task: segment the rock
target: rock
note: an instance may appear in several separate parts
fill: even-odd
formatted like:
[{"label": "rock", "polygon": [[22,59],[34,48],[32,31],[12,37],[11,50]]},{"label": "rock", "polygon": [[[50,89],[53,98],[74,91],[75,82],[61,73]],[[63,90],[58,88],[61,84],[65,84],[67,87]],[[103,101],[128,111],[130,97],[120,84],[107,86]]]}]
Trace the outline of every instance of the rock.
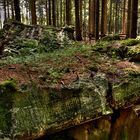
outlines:
[{"label": "rock", "polygon": [[[24,137],[37,138],[46,133],[54,133],[61,130],[83,123],[86,121],[90,121],[95,119],[103,115],[112,113],[110,110],[106,100],[108,85],[107,81],[104,75],[101,74],[96,76],[93,80],[86,80],[78,81],[74,83],[68,87],[64,87],[59,90],[54,88],[44,89],[39,89],[35,87],[28,87],[27,91],[22,93],[17,91],[12,93],[6,88],[0,88],[0,103],[2,104],[1,109],[1,114],[4,114],[0,118],[0,129],[2,133],[1,137],[2,136],[8,136],[9,133],[11,138],[12,137],[19,139],[20,138],[24,139]],[[5,103],[8,101],[8,104]]]}]

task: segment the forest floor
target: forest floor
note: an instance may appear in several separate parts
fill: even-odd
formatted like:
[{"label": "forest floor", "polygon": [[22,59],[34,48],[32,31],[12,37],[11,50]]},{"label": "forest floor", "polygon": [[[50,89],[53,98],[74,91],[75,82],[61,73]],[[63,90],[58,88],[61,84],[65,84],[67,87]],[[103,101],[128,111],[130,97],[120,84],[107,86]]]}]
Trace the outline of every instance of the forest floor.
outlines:
[{"label": "forest floor", "polygon": [[[52,44],[47,44],[43,45],[36,39],[32,38],[28,39],[19,35],[15,34],[13,27],[11,28],[5,33],[9,35],[9,42],[4,44],[5,46],[5,54],[1,56],[0,65],[0,83],[6,80],[15,79],[19,85],[23,85],[29,83],[34,83],[40,86],[54,86],[58,88],[62,86],[66,86],[77,80],[81,79],[85,79],[94,77],[98,73],[104,73],[108,79],[112,83],[118,83],[122,82],[127,81],[129,76],[140,75],[140,41],[135,39],[122,40],[114,40],[113,37],[107,37],[101,40],[96,43],[90,43],[86,44],[83,42],[77,42],[68,40],[64,40],[63,43],[59,44],[59,47],[57,46],[58,42],[56,42],[55,37],[52,31],[49,36],[51,38],[48,42],[48,36],[45,41]],[[7,38],[3,36],[4,39],[7,40]],[[50,50],[46,49],[49,45],[49,49]],[[23,35],[23,30],[21,34]]]}]

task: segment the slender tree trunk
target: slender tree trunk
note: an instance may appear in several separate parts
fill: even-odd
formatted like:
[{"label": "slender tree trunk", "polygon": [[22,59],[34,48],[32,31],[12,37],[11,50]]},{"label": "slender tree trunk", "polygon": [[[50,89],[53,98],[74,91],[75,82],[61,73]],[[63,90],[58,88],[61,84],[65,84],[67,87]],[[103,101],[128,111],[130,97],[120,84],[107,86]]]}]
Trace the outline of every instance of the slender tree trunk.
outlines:
[{"label": "slender tree trunk", "polygon": [[95,0],[89,0],[89,26],[88,24],[89,30],[89,39],[90,41],[92,37],[95,37]]},{"label": "slender tree trunk", "polygon": [[4,19],[6,22],[7,18],[7,12],[6,8],[7,10],[6,5],[6,0],[3,0],[3,4],[4,14]]},{"label": "slender tree trunk", "polygon": [[80,16],[79,11],[80,9],[79,0],[75,0],[75,21],[76,35],[76,39],[77,41],[81,41],[82,39],[81,33],[80,22]]},{"label": "slender tree trunk", "polygon": [[82,5],[83,7],[83,0],[80,0],[79,3],[80,6],[79,7],[80,9],[79,10],[80,14],[79,12],[80,16],[80,22],[81,34],[82,34],[81,37],[83,35],[82,30],[83,32],[83,24],[82,26],[83,20],[83,15],[82,17],[83,13],[82,9],[83,11]]},{"label": "slender tree trunk", "polygon": [[71,0],[66,0],[66,24],[69,25],[71,24]]},{"label": "slender tree trunk", "polygon": [[132,22],[131,25],[131,36],[129,37],[133,38],[136,38],[137,36],[137,26],[138,12],[138,0],[132,0],[132,8],[131,21]]},{"label": "slender tree trunk", "polygon": [[118,32],[118,27],[119,19],[118,16],[119,14],[118,11],[119,13],[118,8],[118,1],[116,1],[115,6],[115,26],[114,24],[115,28],[115,34],[119,33]]},{"label": "slender tree trunk", "polygon": [[129,38],[130,37],[131,27],[131,0],[128,0],[128,4],[127,13],[127,33],[126,37]]},{"label": "slender tree trunk", "polygon": [[66,2],[67,1],[63,0],[63,5],[62,3],[63,7],[62,11],[63,14],[63,19],[62,24],[64,25],[62,25],[63,27],[66,23],[66,12],[63,12],[64,11],[66,11]]},{"label": "slender tree trunk", "polygon": [[52,16],[53,22],[53,26],[56,27],[56,0],[52,0]]},{"label": "slender tree trunk", "polygon": [[112,0],[110,0],[109,13],[109,20],[108,31],[110,35],[112,31]]},{"label": "slender tree trunk", "polygon": [[7,1],[7,12],[8,20],[10,17],[10,10],[9,5],[9,1]]},{"label": "slender tree trunk", "polygon": [[30,6],[31,12],[32,24],[36,25],[37,24],[36,11],[36,0],[30,0]]},{"label": "slender tree trunk", "polygon": [[51,0],[48,0],[48,5],[49,17],[49,24],[50,26],[52,22],[51,21],[51,8],[52,10],[51,5]]},{"label": "slender tree trunk", "polygon": [[102,0],[102,9],[101,22],[101,37],[105,36],[107,31],[107,0]]},{"label": "slender tree trunk", "polygon": [[97,41],[99,38],[99,0],[95,0],[95,40]]},{"label": "slender tree trunk", "polygon": [[126,32],[126,0],[124,0],[123,8],[123,12],[122,23],[122,34],[125,34]]},{"label": "slender tree trunk", "polygon": [[14,4],[15,14],[15,19],[20,22],[21,22],[21,18],[20,9],[20,5],[18,4],[20,4],[19,0],[14,0]]},{"label": "slender tree trunk", "polygon": [[45,1],[45,6],[46,18],[46,25],[49,25],[48,18],[48,0]]},{"label": "slender tree trunk", "polygon": [[59,4],[60,10],[60,26],[62,26],[63,17],[62,10],[63,9],[62,6],[62,0],[60,0],[60,6]]},{"label": "slender tree trunk", "polygon": [[57,27],[61,26],[60,25],[59,14],[59,2],[61,1],[57,0],[55,1],[57,1],[56,4],[57,2],[56,9],[57,13],[56,11],[57,15],[57,21],[56,24],[57,22]]},{"label": "slender tree trunk", "polygon": [[14,6],[12,1],[11,3],[11,7],[12,19],[14,19]]},{"label": "slender tree trunk", "polygon": [[83,33],[84,41],[86,41],[87,28],[86,19],[86,7],[87,3],[86,5],[86,0],[84,0],[84,9],[83,7],[84,11],[84,17],[83,21],[84,19],[83,26]]}]

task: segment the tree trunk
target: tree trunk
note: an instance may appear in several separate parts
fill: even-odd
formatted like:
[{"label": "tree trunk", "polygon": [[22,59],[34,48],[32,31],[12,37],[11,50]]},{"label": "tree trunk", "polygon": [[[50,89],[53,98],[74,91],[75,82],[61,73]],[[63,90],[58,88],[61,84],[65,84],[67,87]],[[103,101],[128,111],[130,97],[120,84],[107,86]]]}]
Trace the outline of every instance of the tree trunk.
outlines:
[{"label": "tree trunk", "polygon": [[125,34],[126,32],[126,0],[124,0],[123,8],[123,12],[122,23],[122,34]]},{"label": "tree trunk", "polygon": [[138,12],[138,0],[132,0],[132,7],[131,20],[132,24],[131,22],[131,33],[130,37],[132,38],[136,38],[137,36],[137,26]]},{"label": "tree trunk", "polygon": [[82,30],[83,32],[83,25],[82,27],[83,20],[82,16],[83,18],[82,14],[84,13],[82,11],[83,7],[82,9],[83,3],[82,4],[83,0],[80,0],[79,2],[79,6],[80,10],[79,8],[80,19],[80,23],[81,33],[81,37],[83,35]]},{"label": "tree trunk", "polygon": [[3,0],[3,4],[4,14],[4,19],[6,22],[7,18],[7,14],[6,10],[7,12],[6,7],[6,0]]},{"label": "tree trunk", "polygon": [[9,5],[9,1],[7,1],[7,14],[9,20],[10,18],[10,10]]},{"label": "tree trunk", "polygon": [[79,12],[80,8],[79,6],[80,6],[79,4],[79,0],[75,0],[75,23],[76,35],[76,39],[77,41],[81,41],[82,39],[81,33],[80,22],[80,16]]},{"label": "tree trunk", "polygon": [[88,24],[89,32],[89,39],[90,41],[92,37],[95,37],[95,0],[89,0],[89,26]]},{"label": "tree trunk", "polygon": [[66,24],[69,25],[71,24],[71,0],[66,0]]},{"label": "tree trunk", "polygon": [[101,37],[105,36],[107,31],[107,0],[102,0],[102,10],[101,23]]},{"label": "tree trunk", "polygon": [[131,27],[131,0],[128,0],[128,4],[127,17],[127,33],[126,37],[129,38],[130,37]]},{"label": "tree trunk", "polygon": [[37,24],[36,11],[36,3],[35,5],[36,0],[30,0],[30,6],[31,12],[32,24],[35,25]]},{"label": "tree trunk", "polygon": [[99,38],[99,0],[95,0],[95,40],[97,41]]},{"label": "tree trunk", "polygon": [[52,16],[53,22],[53,26],[56,27],[56,0],[52,0]]},{"label": "tree trunk", "polygon": [[51,5],[51,0],[48,0],[48,5],[49,17],[49,25],[51,25],[51,8],[52,10]]},{"label": "tree trunk", "polygon": [[60,0],[60,6],[59,4],[60,12],[60,26],[62,26],[63,19],[62,8],[62,0]]},{"label": "tree trunk", "polygon": [[14,0],[14,4],[15,14],[15,19],[20,22],[21,22],[20,7],[19,2],[19,0]]},{"label": "tree trunk", "polygon": [[48,0],[45,1],[45,6],[46,18],[46,25],[49,25],[48,18]]},{"label": "tree trunk", "polygon": [[109,13],[109,20],[108,31],[110,35],[112,32],[112,0],[110,0]]},{"label": "tree trunk", "polygon": [[12,1],[11,3],[11,9],[12,19],[14,19],[14,6]]},{"label": "tree trunk", "polygon": [[119,17],[118,19],[119,12],[118,9],[119,11],[118,6],[118,1],[116,1],[115,6],[115,26],[114,24],[115,30],[115,34],[119,33],[118,32]]}]

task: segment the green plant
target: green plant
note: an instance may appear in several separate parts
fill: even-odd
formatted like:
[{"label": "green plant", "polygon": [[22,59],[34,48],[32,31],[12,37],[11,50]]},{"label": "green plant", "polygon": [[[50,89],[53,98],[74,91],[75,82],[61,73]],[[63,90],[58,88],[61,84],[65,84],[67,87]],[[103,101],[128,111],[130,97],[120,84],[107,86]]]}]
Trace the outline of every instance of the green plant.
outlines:
[{"label": "green plant", "polygon": [[122,40],[121,43],[121,45],[126,46],[132,46],[136,45],[140,43],[140,40],[134,39],[130,39],[130,38],[126,40]]},{"label": "green plant", "polygon": [[112,43],[113,42],[104,41],[100,41],[98,42],[93,46],[93,50],[96,51],[106,51],[104,52],[108,51],[108,47],[109,49],[110,47]]},{"label": "green plant", "polygon": [[115,34],[117,35],[114,35],[110,36],[112,35],[106,36],[101,38],[100,41],[107,41],[120,40],[120,39],[119,35]]},{"label": "green plant", "polygon": [[11,79],[7,80],[1,83],[0,86],[0,90],[16,90],[16,80],[14,79]]},{"label": "green plant", "polygon": [[140,54],[140,45],[135,45],[137,46],[128,47],[128,55],[130,56],[134,55],[132,56],[139,54]]}]

